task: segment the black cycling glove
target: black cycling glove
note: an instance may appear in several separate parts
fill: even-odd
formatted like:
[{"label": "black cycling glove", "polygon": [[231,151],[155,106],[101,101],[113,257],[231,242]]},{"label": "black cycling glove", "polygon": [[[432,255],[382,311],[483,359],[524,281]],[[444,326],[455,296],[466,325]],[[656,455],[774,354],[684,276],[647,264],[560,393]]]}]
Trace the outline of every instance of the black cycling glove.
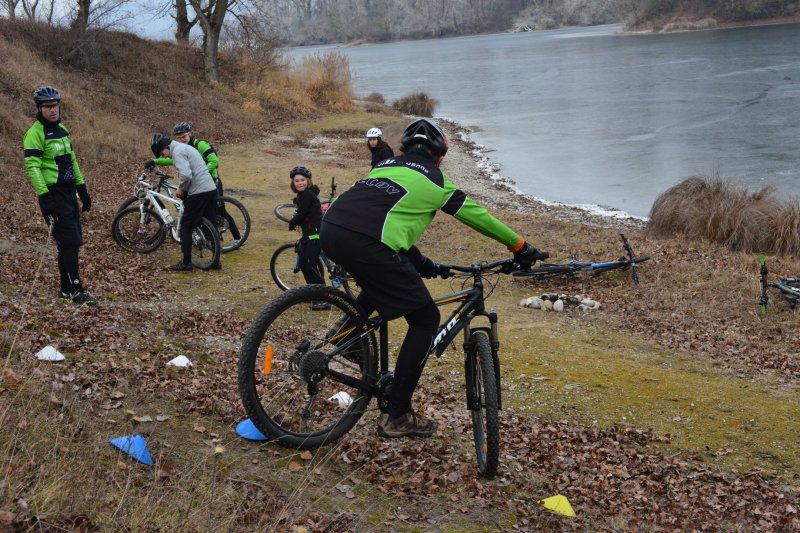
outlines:
[{"label": "black cycling glove", "polygon": [[54,196],[48,192],[38,197],[39,204],[42,215],[46,218],[53,215],[57,215],[57,207],[56,202]]},{"label": "black cycling glove", "polygon": [[532,246],[528,243],[526,241],[521,249],[514,253],[514,260],[518,263],[521,268],[528,268],[538,260],[545,259],[550,255],[545,252],[543,252]]},{"label": "black cycling glove", "polygon": [[439,269],[438,265],[429,258],[421,254],[421,260],[418,266],[416,267],[421,277],[426,278],[435,278],[439,273]]},{"label": "black cycling glove", "polygon": [[149,171],[153,171],[154,170],[156,165],[154,161],[152,159],[145,162],[144,168]]},{"label": "black cycling glove", "polygon": [[86,212],[90,211],[91,207],[91,198],[89,194],[85,184],[76,186],[76,190],[81,201],[82,205],[82,211]]}]

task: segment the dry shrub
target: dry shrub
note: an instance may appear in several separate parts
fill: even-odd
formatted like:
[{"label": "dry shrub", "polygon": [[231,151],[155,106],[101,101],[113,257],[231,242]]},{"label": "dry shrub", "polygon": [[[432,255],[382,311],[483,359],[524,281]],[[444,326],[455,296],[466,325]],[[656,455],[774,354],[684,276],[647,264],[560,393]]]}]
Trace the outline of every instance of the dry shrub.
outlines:
[{"label": "dry shrub", "polygon": [[647,232],[655,238],[681,234],[693,239],[704,239],[724,245],[731,249],[752,252],[765,252],[800,256],[800,203],[783,201],[773,187],[764,187],[755,192],[749,192],[739,184],[719,177],[693,176],[667,190],[658,197],[651,208]]},{"label": "dry shrub", "polygon": [[408,115],[423,117],[432,117],[435,110],[439,103],[438,101],[430,97],[425,92],[416,92],[401,98],[397,100],[393,103],[393,107],[399,111]]},{"label": "dry shrub", "polygon": [[327,109],[350,109],[354,95],[352,88],[349,61],[345,55],[334,53],[327,53],[304,57],[293,69],[303,83],[303,87],[313,102]]},{"label": "dry shrub", "polygon": [[382,94],[378,92],[373,92],[363,98],[365,101],[380,104],[385,104],[386,100]]}]

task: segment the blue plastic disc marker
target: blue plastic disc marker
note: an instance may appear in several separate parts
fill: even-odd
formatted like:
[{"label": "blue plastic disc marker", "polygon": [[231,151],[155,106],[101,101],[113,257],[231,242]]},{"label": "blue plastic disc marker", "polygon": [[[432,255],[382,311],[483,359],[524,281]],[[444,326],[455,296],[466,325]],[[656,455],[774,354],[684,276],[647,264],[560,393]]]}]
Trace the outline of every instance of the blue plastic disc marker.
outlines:
[{"label": "blue plastic disc marker", "polygon": [[132,457],[136,460],[148,466],[152,466],[153,462],[149,453],[144,437],[138,434],[135,435],[112,438],[109,441],[111,444]]},{"label": "blue plastic disc marker", "polygon": [[260,432],[255,426],[250,419],[246,419],[237,424],[236,428],[236,432],[239,436],[248,440],[257,441],[265,441],[269,439]]}]

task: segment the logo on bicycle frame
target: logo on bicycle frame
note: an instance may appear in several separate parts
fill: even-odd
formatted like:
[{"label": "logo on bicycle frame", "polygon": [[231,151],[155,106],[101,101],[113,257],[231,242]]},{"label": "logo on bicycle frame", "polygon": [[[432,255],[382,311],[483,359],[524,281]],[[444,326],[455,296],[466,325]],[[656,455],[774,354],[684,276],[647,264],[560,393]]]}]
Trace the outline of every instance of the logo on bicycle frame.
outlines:
[{"label": "logo on bicycle frame", "polygon": [[440,331],[436,336],[431,346],[431,350],[435,348],[447,335],[455,326],[458,321],[459,315],[457,312],[453,317]]}]

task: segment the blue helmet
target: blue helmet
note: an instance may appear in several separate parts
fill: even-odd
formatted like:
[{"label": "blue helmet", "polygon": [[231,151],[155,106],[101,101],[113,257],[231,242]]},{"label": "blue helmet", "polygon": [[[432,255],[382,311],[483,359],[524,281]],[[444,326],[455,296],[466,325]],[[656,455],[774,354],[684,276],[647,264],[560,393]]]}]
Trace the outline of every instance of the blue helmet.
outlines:
[{"label": "blue helmet", "polygon": [[191,125],[187,122],[178,122],[174,127],[173,131],[173,135],[181,135],[192,131]]},{"label": "blue helmet", "polygon": [[54,101],[61,102],[61,96],[59,92],[53,86],[43,85],[36,88],[33,92],[33,98],[35,102],[38,106],[47,101]]}]

